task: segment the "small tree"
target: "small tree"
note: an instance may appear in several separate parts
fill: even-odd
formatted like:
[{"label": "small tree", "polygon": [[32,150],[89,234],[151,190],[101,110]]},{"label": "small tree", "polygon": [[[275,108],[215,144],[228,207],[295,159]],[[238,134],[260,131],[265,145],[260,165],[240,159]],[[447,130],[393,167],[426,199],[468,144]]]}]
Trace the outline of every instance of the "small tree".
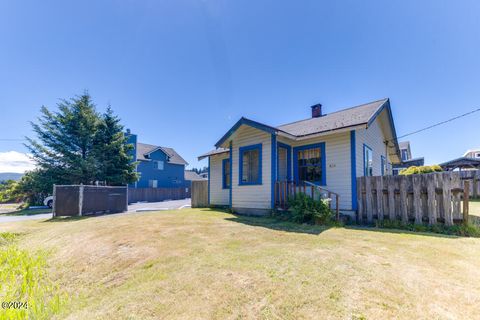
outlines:
[{"label": "small tree", "polygon": [[39,169],[36,169],[31,171],[26,172],[19,182],[15,184],[12,194],[12,197],[17,201],[22,201],[27,203],[31,205],[36,204],[41,205],[45,197],[51,194],[52,190],[53,183],[62,184],[66,184],[65,180],[55,180],[51,173],[47,171]]}]

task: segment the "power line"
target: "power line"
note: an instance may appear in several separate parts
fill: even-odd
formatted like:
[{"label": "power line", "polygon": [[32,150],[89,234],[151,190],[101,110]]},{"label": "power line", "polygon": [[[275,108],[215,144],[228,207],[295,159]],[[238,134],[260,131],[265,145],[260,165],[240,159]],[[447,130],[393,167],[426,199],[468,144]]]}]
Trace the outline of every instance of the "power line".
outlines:
[{"label": "power line", "polygon": [[443,121],[437,123],[421,129],[405,134],[394,139],[388,140],[391,141],[397,140],[404,138],[408,136],[422,132],[433,128],[444,124],[458,119],[472,114],[480,111],[480,108],[476,109],[458,116],[456,116],[447,120]]}]

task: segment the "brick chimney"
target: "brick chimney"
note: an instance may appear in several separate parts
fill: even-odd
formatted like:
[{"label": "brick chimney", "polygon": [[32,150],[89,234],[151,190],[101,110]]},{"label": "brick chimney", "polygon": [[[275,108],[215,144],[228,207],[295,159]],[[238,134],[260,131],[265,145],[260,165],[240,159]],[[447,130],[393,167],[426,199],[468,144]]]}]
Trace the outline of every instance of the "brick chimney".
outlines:
[{"label": "brick chimney", "polygon": [[322,116],[322,106],[321,104],[318,104],[311,106],[312,112],[312,118],[317,118]]}]

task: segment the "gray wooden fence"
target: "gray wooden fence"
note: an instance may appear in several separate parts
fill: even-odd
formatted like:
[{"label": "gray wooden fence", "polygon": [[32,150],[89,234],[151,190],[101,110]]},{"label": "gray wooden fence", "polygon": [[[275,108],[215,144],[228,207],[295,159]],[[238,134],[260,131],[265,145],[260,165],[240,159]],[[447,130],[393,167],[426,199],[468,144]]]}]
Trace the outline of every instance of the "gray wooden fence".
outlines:
[{"label": "gray wooden fence", "polygon": [[[465,220],[464,213],[468,218],[468,200],[470,183],[468,179],[463,180],[461,172],[443,172],[419,175],[401,176],[386,176],[364,177],[357,178],[357,198],[358,212],[357,217],[360,223],[365,221],[371,223],[376,219],[381,221],[385,219],[394,220],[399,220],[405,223],[409,222],[434,224],[442,221],[447,225],[453,225],[454,220]],[[462,211],[462,201],[465,197],[464,205]]]},{"label": "gray wooden fence", "polygon": [[54,185],[53,196],[53,216],[81,216],[90,214],[107,213],[116,213],[128,210],[127,199],[127,188],[120,186],[116,187],[88,185]]},{"label": "gray wooden fence", "polygon": [[460,171],[459,173],[462,180],[470,180],[469,187],[470,185],[469,193],[471,198],[476,198],[476,199],[480,198],[480,170],[466,170],[464,171]]},{"label": "gray wooden fence", "polygon": [[128,203],[141,202],[158,202],[168,200],[174,200],[185,199],[190,197],[190,188],[186,187],[181,187],[177,188],[128,188]]},{"label": "gray wooden fence", "polygon": [[191,190],[191,202],[192,208],[204,207],[208,207],[209,206],[208,199],[208,180],[204,180],[200,181],[192,181]]}]

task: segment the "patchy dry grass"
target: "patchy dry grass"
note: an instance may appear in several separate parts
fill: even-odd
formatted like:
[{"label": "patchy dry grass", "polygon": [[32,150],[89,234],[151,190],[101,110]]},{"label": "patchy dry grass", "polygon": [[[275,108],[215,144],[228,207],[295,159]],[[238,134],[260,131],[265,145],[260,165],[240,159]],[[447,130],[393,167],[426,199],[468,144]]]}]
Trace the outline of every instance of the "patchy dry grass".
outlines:
[{"label": "patchy dry grass", "polygon": [[415,234],[391,230],[351,228],[326,228],[298,225],[261,218],[240,217],[214,210],[187,209],[187,210],[45,222],[33,221],[0,225],[8,231],[24,233],[21,244],[24,249],[49,251],[49,274],[69,296],[71,302],[63,311],[68,319],[150,319],[166,318],[197,319],[252,318],[277,319],[328,318],[351,319],[415,318],[432,319],[480,318],[480,239],[451,237],[429,234]]}]

